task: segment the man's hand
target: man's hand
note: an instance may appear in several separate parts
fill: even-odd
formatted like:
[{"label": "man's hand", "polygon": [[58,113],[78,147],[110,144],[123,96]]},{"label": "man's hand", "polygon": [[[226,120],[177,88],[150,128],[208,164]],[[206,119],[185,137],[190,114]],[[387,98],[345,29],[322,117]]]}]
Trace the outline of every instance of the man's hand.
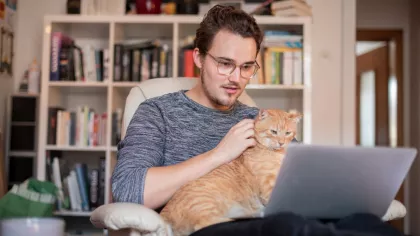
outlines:
[{"label": "man's hand", "polygon": [[256,145],[256,142],[254,138],[254,119],[244,119],[231,128],[226,135],[216,147],[213,151],[218,157],[223,159],[222,162],[227,163],[237,158],[248,148]]}]

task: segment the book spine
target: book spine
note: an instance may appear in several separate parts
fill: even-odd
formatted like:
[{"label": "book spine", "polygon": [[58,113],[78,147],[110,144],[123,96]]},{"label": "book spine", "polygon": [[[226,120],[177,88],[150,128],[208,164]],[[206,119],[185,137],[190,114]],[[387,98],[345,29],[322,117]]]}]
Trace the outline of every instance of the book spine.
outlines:
[{"label": "book spine", "polygon": [[60,77],[59,76],[60,55],[60,53],[62,42],[62,34],[59,32],[54,32],[52,33],[51,42],[51,53],[50,62],[51,60],[50,69],[50,81],[58,81]]}]

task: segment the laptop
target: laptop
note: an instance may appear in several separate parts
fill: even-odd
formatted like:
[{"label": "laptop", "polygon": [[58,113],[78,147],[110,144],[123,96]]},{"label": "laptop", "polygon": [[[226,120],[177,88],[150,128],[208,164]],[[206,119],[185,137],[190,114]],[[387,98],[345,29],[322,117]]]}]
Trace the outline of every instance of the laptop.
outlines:
[{"label": "laptop", "polygon": [[291,143],[288,147],[271,196],[267,205],[262,211],[250,217],[264,217],[274,215],[283,212],[292,212],[308,218],[321,219],[338,219],[356,213],[371,213],[381,218],[386,212],[401,186],[417,154],[417,150],[412,148],[401,148],[379,147],[309,145],[296,143]]}]

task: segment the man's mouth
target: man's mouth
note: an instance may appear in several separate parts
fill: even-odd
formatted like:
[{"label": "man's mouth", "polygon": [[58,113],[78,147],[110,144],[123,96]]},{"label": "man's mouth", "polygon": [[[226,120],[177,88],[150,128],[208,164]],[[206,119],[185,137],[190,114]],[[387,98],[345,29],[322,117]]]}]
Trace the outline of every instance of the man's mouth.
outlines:
[{"label": "man's mouth", "polygon": [[225,86],[223,88],[230,94],[232,94],[236,93],[239,89],[238,87],[232,86]]}]

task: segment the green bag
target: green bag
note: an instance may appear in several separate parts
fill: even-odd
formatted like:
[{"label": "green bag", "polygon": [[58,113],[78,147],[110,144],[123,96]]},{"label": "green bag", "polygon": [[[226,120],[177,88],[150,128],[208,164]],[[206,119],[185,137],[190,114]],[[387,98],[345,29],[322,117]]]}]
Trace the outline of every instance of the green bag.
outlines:
[{"label": "green bag", "polygon": [[31,178],[18,185],[14,185],[10,191],[5,196],[0,199],[0,219],[22,217],[48,217],[52,216],[54,211],[58,188],[53,183],[46,181],[41,181]]}]

